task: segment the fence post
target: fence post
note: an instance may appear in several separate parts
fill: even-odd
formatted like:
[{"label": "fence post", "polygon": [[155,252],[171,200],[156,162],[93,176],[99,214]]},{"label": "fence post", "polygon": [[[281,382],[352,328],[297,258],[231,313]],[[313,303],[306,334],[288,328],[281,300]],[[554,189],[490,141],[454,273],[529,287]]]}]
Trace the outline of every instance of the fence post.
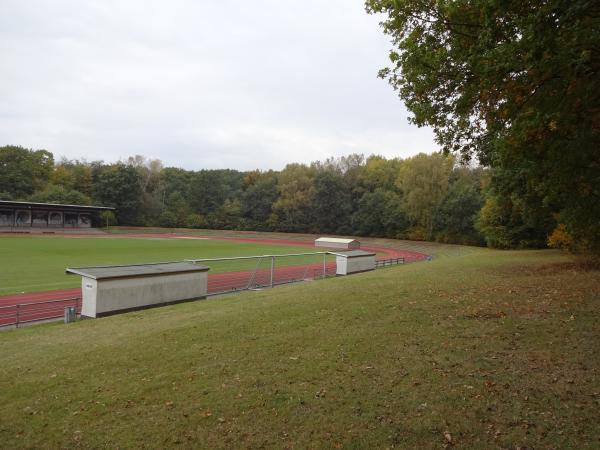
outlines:
[{"label": "fence post", "polygon": [[275,260],[275,256],[271,256],[270,278],[270,287],[273,288],[274,282],[274,274]]}]

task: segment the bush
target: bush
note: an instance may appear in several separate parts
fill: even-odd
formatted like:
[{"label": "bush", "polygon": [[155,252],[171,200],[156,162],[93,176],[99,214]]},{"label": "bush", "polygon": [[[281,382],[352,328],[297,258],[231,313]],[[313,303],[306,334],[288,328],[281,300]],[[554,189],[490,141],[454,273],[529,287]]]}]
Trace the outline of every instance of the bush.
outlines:
[{"label": "bush", "polygon": [[104,211],[100,214],[101,222],[100,226],[109,226],[116,225],[117,223],[116,217],[114,213],[111,211]]},{"label": "bush", "polygon": [[572,237],[568,232],[564,224],[560,223],[556,227],[552,232],[548,238],[548,246],[552,248],[571,249],[573,245],[573,241]]},{"label": "bush", "polygon": [[191,228],[207,228],[207,223],[205,219],[202,215],[198,214],[190,214],[187,218],[186,223],[186,227]]},{"label": "bush", "polygon": [[177,219],[176,215],[170,211],[164,211],[159,217],[159,225],[163,227],[170,227],[168,228],[176,227],[178,222]]}]

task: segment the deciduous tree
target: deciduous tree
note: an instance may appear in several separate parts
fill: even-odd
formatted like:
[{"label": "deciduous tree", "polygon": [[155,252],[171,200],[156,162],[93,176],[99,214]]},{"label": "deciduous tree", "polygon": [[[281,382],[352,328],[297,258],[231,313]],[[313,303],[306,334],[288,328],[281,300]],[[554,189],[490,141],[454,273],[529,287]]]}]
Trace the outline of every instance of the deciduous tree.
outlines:
[{"label": "deciduous tree", "polygon": [[122,224],[136,225],[140,223],[140,212],[142,193],[140,185],[139,175],[135,168],[121,163],[108,166],[104,166],[98,174],[95,183],[95,198],[103,205],[115,207],[118,222]]},{"label": "deciduous tree", "polygon": [[48,181],[53,168],[54,163],[53,154],[45,150],[32,150],[17,146],[12,146],[8,146],[0,147],[0,192],[4,192],[14,199],[24,199],[36,191],[44,188]]},{"label": "deciduous tree", "polygon": [[454,164],[454,158],[437,153],[432,155],[420,154],[411,158],[403,160],[396,183],[401,193],[404,210],[411,222],[413,229],[413,238],[426,239],[433,239],[434,218],[438,212],[447,193],[450,175]]},{"label": "deciduous tree", "polygon": [[439,142],[445,150],[459,152],[468,157],[474,154],[486,165],[502,171],[513,171],[517,177],[524,175],[533,183],[527,186],[527,197],[536,194],[544,205],[552,204],[568,232],[580,240],[589,242],[590,248],[600,252],[600,59],[600,2],[585,0],[511,1],[433,0],[366,0],[367,11],[388,15],[382,23],[385,32],[392,37],[394,47],[390,54],[391,66],[382,70],[379,75],[388,79],[413,114],[412,121],[419,126],[432,125]]}]

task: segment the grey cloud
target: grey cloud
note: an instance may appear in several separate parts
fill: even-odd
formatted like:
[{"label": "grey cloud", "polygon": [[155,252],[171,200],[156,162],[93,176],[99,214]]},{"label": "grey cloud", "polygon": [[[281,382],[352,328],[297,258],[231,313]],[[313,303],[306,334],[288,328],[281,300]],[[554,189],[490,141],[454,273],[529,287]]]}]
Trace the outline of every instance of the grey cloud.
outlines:
[{"label": "grey cloud", "polygon": [[0,145],[16,144],[53,151],[56,156],[112,161],[137,153],[162,159],[166,165],[190,168],[282,168],[287,162],[305,162],[355,152],[404,157],[422,151],[429,152],[437,149],[431,131],[408,125],[406,110],[386,83],[376,78],[377,70],[385,65],[389,44],[377,24],[379,19],[365,14],[362,3],[343,0],[293,2],[264,0],[256,2],[226,1],[80,1],[4,0],[0,17],[0,53],[4,62],[0,77]]}]

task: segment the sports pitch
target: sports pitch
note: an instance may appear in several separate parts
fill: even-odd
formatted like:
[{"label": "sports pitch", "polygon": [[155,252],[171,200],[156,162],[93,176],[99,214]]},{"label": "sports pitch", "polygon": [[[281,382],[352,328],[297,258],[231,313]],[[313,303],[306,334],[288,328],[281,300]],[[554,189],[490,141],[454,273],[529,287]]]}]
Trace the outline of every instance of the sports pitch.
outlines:
[{"label": "sports pitch", "polygon": [[[209,258],[314,252],[320,250],[310,246],[306,247],[239,242],[222,240],[151,238],[104,238],[22,237],[0,237],[0,254],[4,256],[0,262],[0,296],[24,292],[32,292],[79,287],[80,277],[64,275],[64,268],[69,267],[160,262],[199,258]],[[241,260],[226,264],[218,263],[210,264],[212,273],[247,270],[253,269],[258,263],[254,260]],[[322,261],[322,256],[306,256],[286,260],[285,264],[303,264]]]}]

